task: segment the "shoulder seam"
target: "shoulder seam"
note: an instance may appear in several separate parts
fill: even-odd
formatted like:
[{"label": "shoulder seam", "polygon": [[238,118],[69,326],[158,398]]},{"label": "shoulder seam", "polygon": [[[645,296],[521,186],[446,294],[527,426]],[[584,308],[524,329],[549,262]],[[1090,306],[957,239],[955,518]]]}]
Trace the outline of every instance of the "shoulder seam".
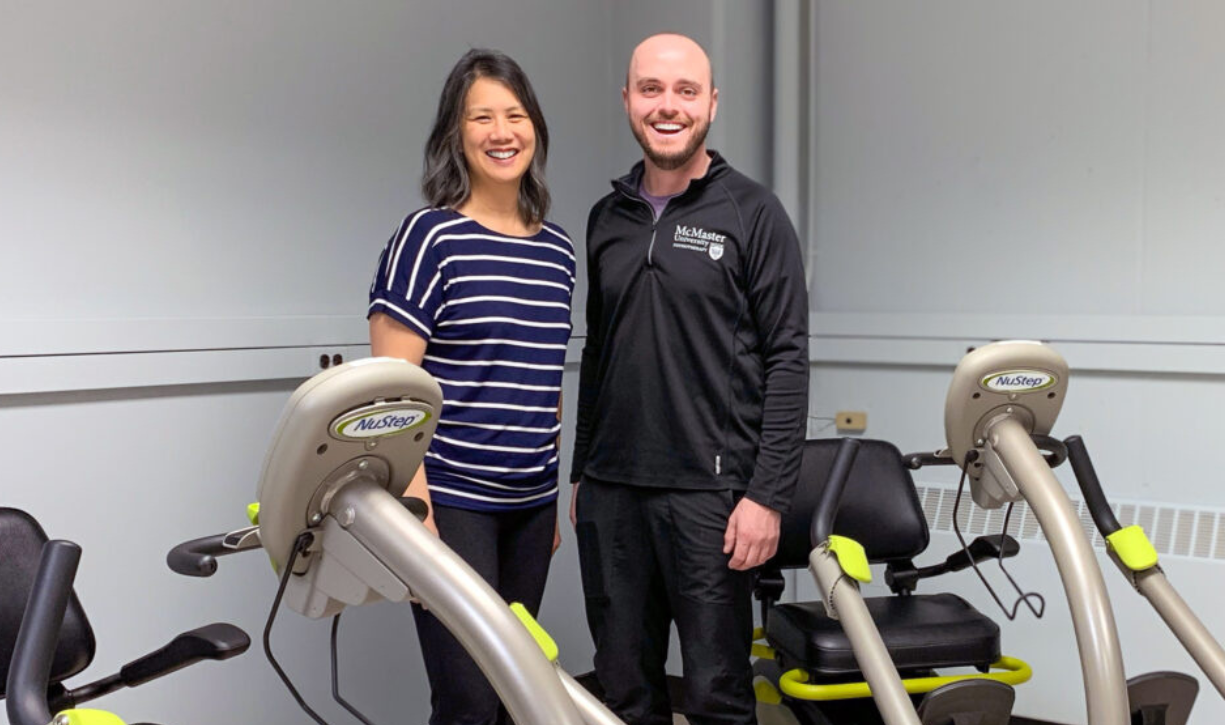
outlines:
[{"label": "shoulder seam", "polygon": [[739,225],[742,238],[748,243],[750,241],[747,227],[746,227],[741,212],[739,203],[725,183],[723,179],[717,179],[715,182],[727,197],[736,215],[737,221]]}]

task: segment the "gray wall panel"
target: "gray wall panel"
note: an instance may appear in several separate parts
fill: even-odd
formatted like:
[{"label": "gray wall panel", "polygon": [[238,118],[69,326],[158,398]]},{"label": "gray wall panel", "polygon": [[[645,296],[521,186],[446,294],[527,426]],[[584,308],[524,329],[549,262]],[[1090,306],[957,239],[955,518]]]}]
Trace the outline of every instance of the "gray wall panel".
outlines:
[{"label": "gray wall panel", "polygon": [[1146,234],[1141,258],[1143,305],[1150,314],[1225,315],[1225,297],[1220,284],[1220,270],[1225,269],[1225,247],[1220,242],[1225,225],[1225,147],[1219,130],[1225,122],[1225,105],[1213,79],[1225,71],[1225,50],[1218,41],[1225,22],[1225,9],[1218,3],[1184,1],[1151,4],[1150,59],[1147,76],[1148,124],[1146,151],[1149,172],[1143,209]]},{"label": "gray wall panel", "polygon": [[421,155],[445,73],[472,44],[498,47],[519,60],[532,78],[554,132],[550,174],[556,199],[554,219],[580,236],[589,199],[600,190],[606,151],[588,139],[605,135],[613,120],[597,101],[607,53],[602,4],[524,0],[500,7],[494,18],[489,3],[467,0],[440,7],[388,3],[367,5],[359,12],[322,2],[209,5],[125,3],[78,7],[69,15],[34,4],[21,4],[0,33],[0,89],[6,100],[0,119],[0,166],[11,171],[0,176],[0,233],[5,237],[0,305],[6,317],[64,318],[229,317],[360,314],[376,255],[401,217],[420,204],[417,189]]},{"label": "gray wall panel", "polygon": [[[366,4],[356,8],[320,2],[158,4],[123,1],[103,7],[80,6],[70,13],[25,2],[9,8],[0,35],[0,367],[14,377],[0,398],[0,427],[8,462],[0,503],[28,508],[54,536],[78,540],[85,548],[79,590],[100,637],[96,673],[119,665],[180,629],[215,620],[234,621],[257,639],[255,650],[234,662],[208,665],[98,703],[131,721],[299,723],[304,720],[259,653],[258,639],[276,584],[262,556],[228,559],[212,581],[178,578],[164,567],[165,550],[179,540],[242,525],[272,428],[289,393],[322,352],[352,354],[364,341],[365,292],[378,252],[400,217],[417,206],[421,152],[445,74],[466,48],[479,44],[500,48],[518,59],[533,80],[550,125],[553,216],[575,238],[583,280],[583,234],[588,208],[641,154],[626,127],[619,95],[630,48],[649,33],[672,29],[690,33],[711,48],[728,100],[711,140],[749,174],[768,174],[765,50],[768,13],[701,0],[661,4],[593,0]],[[342,690],[376,721],[423,722],[429,696],[409,612],[382,604],[347,614],[341,629]],[[572,533],[565,523],[540,619],[557,637],[567,669],[584,672],[591,660]],[[327,702],[327,626],[286,613],[278,625],[274,647],[308,699],[330,720],[344,719]],[[578,365],[566,370],[562,472],[568,473]],[[585,282],[575,297],[575,346],[582,344]]]},{"label": "gray wall panel", "polygon": [[1031,313],[1133,313],[1141,228],[1145,6],[1133,3],[940,3],[913,5],[819,3],[816,48],[816,218],[814,308],[823,311],[877,311]]}]

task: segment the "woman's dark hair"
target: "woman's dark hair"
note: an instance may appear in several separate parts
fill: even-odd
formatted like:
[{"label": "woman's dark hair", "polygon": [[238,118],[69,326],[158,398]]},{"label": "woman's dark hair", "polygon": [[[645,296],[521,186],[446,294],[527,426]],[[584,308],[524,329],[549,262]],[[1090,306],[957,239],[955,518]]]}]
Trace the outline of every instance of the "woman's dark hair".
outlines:
[{"label": "woman's dark hair", "polygon": [[467,93],[477,78],[487,78],[500,82],[511,91],[522,105],[534,127],[536,142],[533,158],[520,184],[518,202],[520,216],[527,223],[533,225],[542,223],[549,209],[551,200],[545,180],[548,145],[548,130],[537,99],[525,73],[515,61],[499,51],[484,49],[472,49],[463,56],[449,74],[440,97],[435,122],[425,149],[425,166],[422,181],[422,192],[428,204],[438,207],[459,207],[471,194],[470,178],[463,150],[461,127]]}]

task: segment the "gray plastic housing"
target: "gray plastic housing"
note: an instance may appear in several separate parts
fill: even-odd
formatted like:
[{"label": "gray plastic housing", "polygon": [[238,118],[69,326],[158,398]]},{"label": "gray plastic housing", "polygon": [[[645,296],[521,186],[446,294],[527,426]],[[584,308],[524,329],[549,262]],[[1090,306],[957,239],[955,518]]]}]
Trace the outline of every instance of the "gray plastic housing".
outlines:
[{"label": "gray plastic housing", "polygon": [[361,604],[381,596],[360,583],[361,577],[319,576],[339,569],[332,563],[317,562],[324,548],[322,538],[337,536],[337,527],[324,525],[335,492],[356,481],[368,481],[397,496],[402,493],[425,456],[442,406],[442,392],[435,380],[420,368],[398,358],[369,358],[344,364],[319,373],[302,384],[287,402],[266,456],[257,492],[262,543],[278,573],[282,569],[299,534],[310,528],[316,535],[313,547],[297,559],[294,576],[286,593],[286,604],[311,617],[327,616],[347,604]]},{"label": "gray plastic housing", "polygon": [[[1016,483],[991,450],[991,442],[987,432],[993,423],[1005,417],[1014,418],[1029,434],[1048,434],[1062,407],[1068,384],[1068,364],[1055,350],[1040,342],[1015,340],[990,343],[967,354],[957,366],[946,398],[945,415],[946,438],[949,450],[956,463],[966,471],[971,479],[971,491],[974,501],[983,508],[995,508],[1020,498]],[[967,455],[972,450],[978,450],[978,457],[967,466]]]}]

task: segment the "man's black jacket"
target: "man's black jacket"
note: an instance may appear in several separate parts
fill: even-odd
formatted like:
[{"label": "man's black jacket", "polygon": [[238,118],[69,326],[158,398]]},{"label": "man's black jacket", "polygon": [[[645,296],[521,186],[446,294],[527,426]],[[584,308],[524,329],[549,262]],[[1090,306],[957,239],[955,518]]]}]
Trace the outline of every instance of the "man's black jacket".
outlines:
[{"label": "man's black jacket", "polygon": [[806,423],[808,382],[807,296],[800,249],[794,229],[775,195],[733,169],[715,152],[707,173],[670,201],[658,219],[639,191],[643,170],[641,161],[628,175],[613,182],[614,191],[596,203],[589,216],[587,234],[588,287],[587,336],[581,363],[579,408],[572,481],[584,475],[603,481],[655,487],[738,490],[759,504],[785,511],[796,483]]}]

